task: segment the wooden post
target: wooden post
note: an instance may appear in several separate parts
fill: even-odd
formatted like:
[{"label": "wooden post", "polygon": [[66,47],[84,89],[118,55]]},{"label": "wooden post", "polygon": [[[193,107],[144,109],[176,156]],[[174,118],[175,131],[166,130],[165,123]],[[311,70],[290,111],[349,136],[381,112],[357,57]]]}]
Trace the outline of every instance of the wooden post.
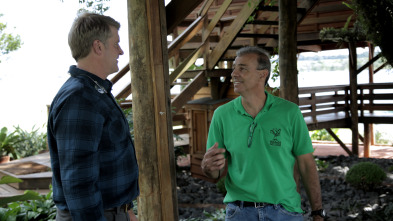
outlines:
[{"label": "wooden post", "polygon": [[357,60],[356,47],[354,42],[349,42],[349,69],[350,97],[350,107],[351,119],[352,141],[352,153],[357,156],[359,156],[359,143],[358,122],[358,113],[357,92]]},{"label": "wooden post", "polygon": [[297,65],[296,53],[297,55],[297,8],[296,1],[290,0],[280,0],[279,3],[279,59],[280,81],[280,97],[295,103],[299,105],[298,90]]},{"label": "wooden post", "polygon": [[[374,145],[375,144],[374,137],[374,133],[373,124],[369,124],[369,129],[368,129],[370,133],[370,145]],[[369,83],[374,83],[373,79],[374,73],[374,66],[372,62],[369,67]],[[374,58],[374,51],[375,49],[373,44],[369,42],[368,41],[369,51],[369,60],[370,60]],[[374,90],[370,89],[369,92],[370,95],[372,95]],[[373,104],[373,100],[371,98],[369,102],[371,106]],[[370,110],[370,114],[371,113],[374,111]]]},{"label": "wooden post", "polygon": [[370,136],[371,134],[369,130],[370,130],[370,124],[366,123],[364,125],[364,156],[365,158],[369,158],[371,153],[370,146],[370,142],[371,136]]},{"label": "wooden post", "polygon": [[177,198],[175,172],[175,164],[173,142],[169,87],[168,60],[166,33],[166,21],[164,1],[144,0],[128,0],[129,37],[130,47],[130,65],[131,75],[134,125],[135,137],[135,145],[139,168],[139,177],[140,195],[138,199],[138,221],[165,220],[178,220]]}]

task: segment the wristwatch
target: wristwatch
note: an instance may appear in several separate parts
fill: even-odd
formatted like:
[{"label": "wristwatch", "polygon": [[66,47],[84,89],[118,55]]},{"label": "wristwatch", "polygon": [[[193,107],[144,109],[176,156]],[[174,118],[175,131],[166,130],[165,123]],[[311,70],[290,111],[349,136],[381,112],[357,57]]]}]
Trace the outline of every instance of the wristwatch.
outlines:
[{"label": "wristwatch", "polygon": [[316,210],[311,212],[311,216],[313,216],[317,215],[323,218],[327,217],[326,216],[326,213],[324,209],[319,209],[321,210]]}]

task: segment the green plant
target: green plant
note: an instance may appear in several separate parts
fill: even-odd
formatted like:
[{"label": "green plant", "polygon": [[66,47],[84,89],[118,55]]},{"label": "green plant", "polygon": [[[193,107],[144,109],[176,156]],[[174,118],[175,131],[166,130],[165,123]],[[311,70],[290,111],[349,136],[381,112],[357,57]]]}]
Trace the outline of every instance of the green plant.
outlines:
[{"label": "green plant", "polygon": [[202,218],[196,218],[180,219],[180,221],[224,221],[225,219],[225,214],[226,214],[224,209],[219,209],[211,213],[204,211],[203,213],[205,217],[206,218],[200,219]]},{"label": "green plant", "polygon": [[316,159],[315,160],[317,166],[317,170],[319,171],[323,171],[327,169],[329,165],[329,163],[324,160]]},{"label": "green plant", "polygon": [[[311,135],[311,139],[314,140],[330,141],[334,141],[334,138],[324,129],[320,130],[314,130]],[[336,135],[338,131],[338,129],[332,129],[332,130]]]},{"label": "green plant", "polygon": [[384,138],[383,136],[387,134],[385,133],[381,133],[381,132],[377,130],[375,133],[375,140],[377,144],[388,144],[389,142],[389,140]]},{"label": "green plant", "polygon": [[[3,206],[0,209],[0,220],[10,221],[13,220],[27,220],[31,221],[40,220],[54,220],[56,213],[56,208],[53,199],[52,188],[50,185],[50,192],[45,195],[41,195],[34,191],[28,190],[22,195],[15,196],[11,197],[7,197],[0,199],[0,206]],[[0,180],[0,184],[14,183],[23,182],[20,179],[9,176],[5,176]]]},{"label": "green plant", "polygon": [[218,210],[214,211],[216,212],[210,213],[204,212],[205,217],[206,217],[205,221],[224,221],[225,219],[225,214],[226,214],[224,209],[220,209]]},{"label": "green plant", "polygon": [[23,140],[20,139],[20,136],[15,134],[15,131],[11,133],[8,133],[8,131],[7,127],[3,127],[0,132],[0,156],[2,156],[13,155],[11,156],[15,159],[17,159],[17,154],[15,150],[15,145],[23,141]]},{"label": "green plant", "polygon": [[386,174],[381,167],[374,163],[368,162],[361,162],[351,167],[345,177],[345,181],[351,185],[357,188],[364,190],[371,190],[380,185],[386,178]]},{"label": "green plant", "polygon": [[15,151],[18,157],[18,158],[22,158],[39,154],[40,152],[45,150],[47,149],[46,140],[47,134],[39,131],[39,127],[36,130],[34,125],[31,131],[31,132],[21,129],[18,125],[16,128],[15,126],[15,132],[19,137],[21,141],[16,144],[15,145]]},{"label": "green plant", "polygon": [[391,167],[388,167],[388,172],[393,172],[393,166],[389,166]]}]

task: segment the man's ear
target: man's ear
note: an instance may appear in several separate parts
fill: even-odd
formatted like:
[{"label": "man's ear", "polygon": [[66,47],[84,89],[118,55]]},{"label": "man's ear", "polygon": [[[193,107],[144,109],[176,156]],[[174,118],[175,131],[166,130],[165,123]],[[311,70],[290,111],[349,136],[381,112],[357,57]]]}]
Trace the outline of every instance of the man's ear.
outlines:
[{"label": "man's ear", "polygon": [[102,49],[104,45],[103,45],[101,41],[97,40],[96,39],[93,43],[93,47],[92,48],[94,53],[98,55],[101,55],[102,53]]},{"label": "man's ear", "polygon": [[266,78],[268,75],[268,70],[264,69],[265,70],[259,70],[259,74],[260,78]]}]

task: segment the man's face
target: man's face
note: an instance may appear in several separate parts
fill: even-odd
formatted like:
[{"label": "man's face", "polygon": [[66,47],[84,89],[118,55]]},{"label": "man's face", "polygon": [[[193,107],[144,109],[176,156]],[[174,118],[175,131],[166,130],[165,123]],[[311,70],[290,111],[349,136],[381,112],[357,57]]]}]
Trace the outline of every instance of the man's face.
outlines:
[{"label": "man's face", "polygon": [[257,54],[246,54],[236,58],[233,65],[233,71],[231,75],[234,86],[234,91],[240,95],[244,96],[250,93],[260,93],[261,81],[264,85],[265,74],[266,70],[257,70],[258,65],[257,58]]},{"label": "man's face", "polygon": [[106,65],[105,66],[107,70],[105,71],[109,74],[115,73],[119,70],[118,65],[118,61],[119,55],[123,55],[124,53],[119,44],[120,40],[119,36],[118,31],[115,27],[111,27],[111,36],[105,43],[104,61]]}]

